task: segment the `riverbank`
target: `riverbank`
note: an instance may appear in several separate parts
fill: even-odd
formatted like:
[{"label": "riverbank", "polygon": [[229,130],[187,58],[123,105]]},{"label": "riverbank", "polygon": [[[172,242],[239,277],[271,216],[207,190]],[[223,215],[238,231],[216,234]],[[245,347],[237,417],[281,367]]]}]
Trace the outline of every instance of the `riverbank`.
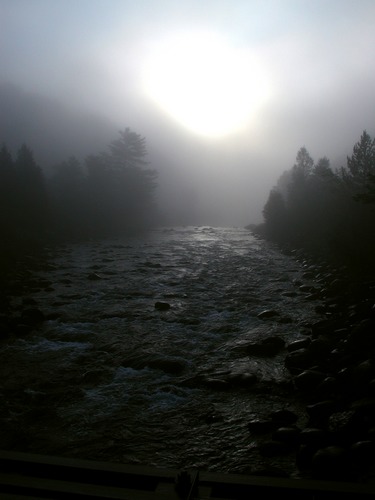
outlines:
[{"label": "riverbank", "polygon": [[273,426],[264,450],[268,455],[294,451],[301,477],[329,480],[363,482],[375,480],[375,287],[375,280],[365,280],[363,275],[356,277],[353,271],[342,268],[338,270],[305,257],[302,252],[295,252],[297,258],[306,269],[304,276],[309,283],[299,282],[299,289],[306,293],[305,300],[320,301],[316,308],[323,319],[311,325],[305,337],[288,344],[284,363],[292,377],[292,388],[305,405],[306,425],[302,427],[295,426],[293,416],[279,428]]}]

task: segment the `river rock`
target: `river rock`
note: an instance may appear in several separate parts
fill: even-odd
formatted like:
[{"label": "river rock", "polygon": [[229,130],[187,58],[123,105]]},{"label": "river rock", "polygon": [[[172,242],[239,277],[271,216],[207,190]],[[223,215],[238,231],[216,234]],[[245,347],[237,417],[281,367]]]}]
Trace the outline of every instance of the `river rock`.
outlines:
[{"label": "river rock", "polygon": [[299,435],[299,440],[302,445],[306,445],[312,447],[316,447],[316,449],[323,447],[328,446],[330,437],[329,433],[325,429],[312,427],[307,427],[302,429]]},{"label": "river rock", "polygon": [[316,357],[318,359],[322,357],[322,356],[326,356],[332,349],[334,345],[334,344],[331,340],[324,336],[321,335],[317,338],[312,340],[308,348],[312,356]]},{"label": "river rock", "polygon": [[310,337],[306,337],[306,338],[294,341],[287,345],[287,348],[288,352],[292,352],[300,349],[307,348],[311,342],[311,338]]},{"label": "river rock", "polygon": [[[325,319],[315,322],[311,326],[311,331],[314,337],[316,338],[320,335],[326,336],[330,336],[338,330],[342,329],[348,331],[347,324],[347,320],[343,318],[339,318],[335,317],[336,318]],[[325,312],[327,312],[326,305],[325,307]]]},{"label": "river rock", "polygon": [[328,376],[324,378],[324,379],[317,387],[315,393],[316,391],[316,395],[318,395],[321,397],[328,398],[332,398],[336,397],[339,393],[340,385],[336,377],[330,376]]},{"label": "river rock", "polygon": [[361,353],[367,350],[375,350],[375,321],[372,319],[365,318],[353,328],[349,336],[347,341],[347,345],[351,352],[355,351],[357,354],[358,350]]},{"label": "river rock", "polygon": [[259,313],[257,316],[260,319],[266,319],[274,317],[279,315],[279,312],[275,310],[271,309],[267,309]]},{"label": "river rock", "polygon": [[160,310],[168,310],[172,307],[171,306],[168,302],[158,301],[155,304],[155,309]]},{"label": "river rock", "polygon": [[285,443],[291,446],[292,447],[298,444],[299,440],[300,431],[301,430],[296,427],[281,427],[277,429],[276,429],[272,435],[272,439],[278,441]]},{"label": "river rock", "polygon": [[350,454],[345,448],[338,446],[330,446],[328,447],[319,449],[312,457],[312,476],[317,479],[330,480],[339,480],[337,481],[348,480],[352,476]]},{"label": "river rock", "polygon": [[352,444],[350,448],[351,457],[355,465],[362,467],[368,464],[373,464],[375,461],[375,456],[374,454],[375,450],[375,446],[373,440],[365,440],[363,441],[359,441]]},{"label": "river rock", "polygon": [[285,341],[281,337],[277,336],[273,336],[265,339],[260,342],[251,343],[246,346],[246,350],[247,354],[257,356],[262,356],[266,357],[275,355],[283,349],[285,345]]},{"label": "river rock", "polygon": [[368,397],[356,400],[351,403],[351,409],[352,409],[356,412],[361,415],[364,415],[370,417],[375,417],[375,398],[373,397]]},{"label": "river rock", "polygon": [[295,462],[298,469],[303,472],[311,472],[312,462],[313,457],[319,448],[313,445],[301,444],[296,452]]},{"label": "river rock", "polygon": [[230,388],[230,384],[225,380],[218,378],[216,378],[208,377],[204,379],[204,384],[208,387],[212,389],[221,391],[224,390],[229,390]]},{"label": "river rock", "polygon": [[305,370],[294,377],[293,381],[297,389],[304,391],[310,391],[316,389],[316,387],[324,381],[326,377],[326,373],[314,370]]},{"label": "river rock", "polygon": [[347,283],[342,279],[336,278],[331,281],[330,282],[322,291],[326,296],[331,297],[332,297],[338,294],[342,294],[347,287]]},{"label": "river rock", "polygon": [[352,368],[350,376],[350,384],[356,391],[358,397],[359,395],[367,390],[370,383],[375,375],[375,367],[374,362],[371,358],[361,362]]},{"label": "river rock", "polygon": [[335,436],[336,442],[343,442],[363,440],[366,437],[369,424],[365,419],[354,410],[344,410],[338,411],[332,413],[329,418],[327,428],[331,435]]},{"label": "river rock", "polygon": [[335,407],[336,403],[332,400],[325,400],[306,406],[306,410],[310,418],[310,423],[317,424],[325,424],[328,420],[331,414],[335,411]]}]

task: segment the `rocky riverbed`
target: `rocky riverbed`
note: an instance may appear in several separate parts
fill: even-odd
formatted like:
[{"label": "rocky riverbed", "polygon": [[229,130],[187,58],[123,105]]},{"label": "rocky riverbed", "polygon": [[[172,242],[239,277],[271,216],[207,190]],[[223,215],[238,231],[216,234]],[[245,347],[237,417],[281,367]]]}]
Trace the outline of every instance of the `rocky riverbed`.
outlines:
[{"label": "rocky riverbed", "polygon": [[177,468],[194,467],[214,471],[371,482],[375,474],[374,450],[375,436],[375,312],[375,283],[309,260],[296,252],[289,256],[240,228],[176,228],[159,231],[149,238],[70,245],[47,251],[43,259],[30,257],[10,273],[3,288],[1,312],[0,391],[2,398],[0,441],[3,449]]},{"label": "rocky riverbed", "polygon": [[[322,315],[322,319],[312,324],[306,337],[288,344],[284,364],[291,374],[291,385],[305,405],[306,422],[303,427],[296,425],[296,415],[290,414],[279,429],[270,420],[271,438],[260,450],[269,455],[293,449],[296,455],[296,463],[301,476],[340,481],[373,481],[375,470],[375,315],[375,281],[358,280],[349,275],[342,269],[336,272],[316,264],[309,264],[305,261],[303,265],[309,267],[306,276],[314,280],[313,286],[301,284],[311,299],[322,301],[316,308]],[[251,426],[260,425],[255,421]]]}]

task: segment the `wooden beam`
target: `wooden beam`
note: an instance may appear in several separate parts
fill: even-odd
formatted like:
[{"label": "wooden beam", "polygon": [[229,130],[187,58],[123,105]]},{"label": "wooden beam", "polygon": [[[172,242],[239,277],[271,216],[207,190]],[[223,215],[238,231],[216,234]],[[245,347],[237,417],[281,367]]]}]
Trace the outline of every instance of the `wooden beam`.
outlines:
[{"label": "wooden beam", "polygon": [[291,479],[214,473],[197,471],[181,471],[173,469],[160,469],[153,467],[129,465],[22,453],[0,450],[0,496],[1,500],[30,499],[76,499],[151,500],[229,500],[279,498],[283,494],[290,500],[369,500],[375,498],[375,483],[362,484],[349,482],[337,482]]}]

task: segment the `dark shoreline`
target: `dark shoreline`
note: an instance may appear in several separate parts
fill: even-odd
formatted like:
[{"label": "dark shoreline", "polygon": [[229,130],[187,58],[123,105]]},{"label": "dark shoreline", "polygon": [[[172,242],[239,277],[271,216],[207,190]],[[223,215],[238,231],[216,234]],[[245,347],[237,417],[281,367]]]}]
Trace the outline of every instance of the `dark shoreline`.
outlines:
[{"label": "dark shoreline", "polygon": [[357,482],[373,482],[375,478],[375,281],[373,272],[366,276],[365,270],[343,265],[334,268],[331,263],[323,262],[301,250],[279,248],[281,252],[292,256],[306,268],[305,278],[314,286],[307,286],[301,283],[300,288],[305,287],[306,300],[319,301],[316,310],[322,317],[321,321],[308,326],[308,333],[301,334],[301,339],[288,345],[284,363],[292,378],[291,389],[305,406],[307,423],[303,429],[291,424],[282,424],[281,429],[273,428],[268,445],[269,454],[294,451],[297,467],[302,478]]}]

